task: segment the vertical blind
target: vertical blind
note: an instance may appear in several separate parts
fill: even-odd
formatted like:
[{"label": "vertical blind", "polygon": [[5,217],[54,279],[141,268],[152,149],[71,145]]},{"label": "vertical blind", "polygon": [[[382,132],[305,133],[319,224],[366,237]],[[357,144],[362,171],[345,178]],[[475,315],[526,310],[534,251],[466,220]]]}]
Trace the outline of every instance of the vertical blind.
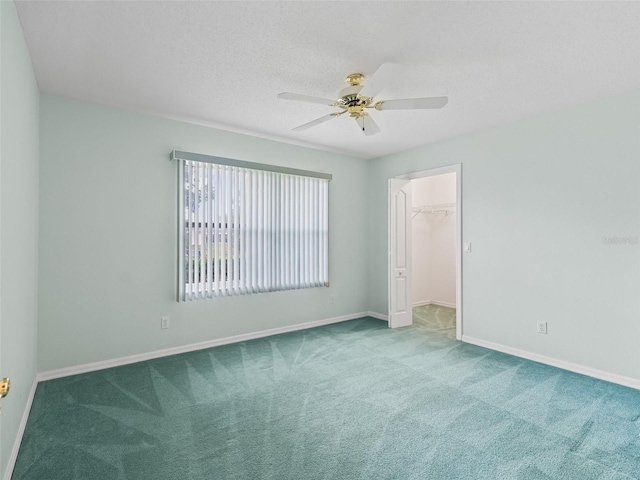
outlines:
[{"label": "vertical blind", "polygon": [[181,159],[179,165],[181,243],[179,257],[179,300],[190,300],[225,295],[235,295],[323,286],[328,285],[328,179]]}]

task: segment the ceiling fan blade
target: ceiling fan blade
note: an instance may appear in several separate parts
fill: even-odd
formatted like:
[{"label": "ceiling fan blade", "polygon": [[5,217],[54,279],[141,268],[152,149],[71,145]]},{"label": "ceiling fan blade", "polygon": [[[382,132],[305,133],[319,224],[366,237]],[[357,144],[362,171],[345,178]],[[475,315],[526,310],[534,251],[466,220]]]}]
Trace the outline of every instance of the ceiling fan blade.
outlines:
[{"label": "ceiling fan blade", "polygon": [[376,134],[380,132],[380,129],[373,119],[368,115],[364,115],[366,116],[358,117],[355,119],[359,127],[364,134],[368,136]]},{"label": "ceiling fan blade", "polygon": [[374,97],[377,95],[392,82],[402,76],[406,67],[404,65],[393,63],[386,63],[381,65],[375,73],[369,78],[364,80],[364,86],[359,93],[360,96],[369,98]]},{"label": "ceiling fan blade", "polygon": [[383,101],[376,104],[376,109],[381,110],[391,110],[414,109],[438,109],[444,107],[448,102],[448,97],[445,96],[441,97],[429,97],[425,98],[403,99]]},{"label": "ceiling fan blade", "polygon": [[335,105],[336,101],[332,100],[316,97],[304,95],[292,93],[285,92],[277,95],[277,98],[282,99],[298,101],[313,103],[330,106]]},{"label": "ceiling fan blade", "polygon": [[307,123],[301,125],[292,129],[294,131],[303,131],[320,124],[328,121],[340,115],[337,113],[331,113]]}]

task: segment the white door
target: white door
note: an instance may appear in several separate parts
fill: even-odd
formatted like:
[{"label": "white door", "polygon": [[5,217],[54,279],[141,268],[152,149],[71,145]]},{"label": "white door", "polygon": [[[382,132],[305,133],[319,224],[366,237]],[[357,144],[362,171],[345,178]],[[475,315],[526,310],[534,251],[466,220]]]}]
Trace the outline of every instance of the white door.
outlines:
[{"label": "white door", "polygon": [[398,179],[389,179],[389,270],[390,274],[389,297],[389,327],[394,328],[412,325],[411,251],[411,187],[410,180]]}]

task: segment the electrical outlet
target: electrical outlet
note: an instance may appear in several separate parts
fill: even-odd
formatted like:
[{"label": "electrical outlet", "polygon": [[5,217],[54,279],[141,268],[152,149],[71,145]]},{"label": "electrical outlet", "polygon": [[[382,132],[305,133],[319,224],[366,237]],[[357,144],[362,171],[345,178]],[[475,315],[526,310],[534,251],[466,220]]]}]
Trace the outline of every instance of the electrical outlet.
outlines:
[{"label": "electrical outlet", "polygon": [[543,334],[547,334],[547,322],[538,321],[537,324],[537,333]]},{"label": "electrical outlet", "polygon": [[166,317],[161,317],[161,329],[168,329],[169,327],[170,322],[169,317],[165,316]]},{"label": "electrical outlet", "polygon": [[334,304],[335,302],[335,297],[332,293],[332,295],[330,295],[330,304]]}]

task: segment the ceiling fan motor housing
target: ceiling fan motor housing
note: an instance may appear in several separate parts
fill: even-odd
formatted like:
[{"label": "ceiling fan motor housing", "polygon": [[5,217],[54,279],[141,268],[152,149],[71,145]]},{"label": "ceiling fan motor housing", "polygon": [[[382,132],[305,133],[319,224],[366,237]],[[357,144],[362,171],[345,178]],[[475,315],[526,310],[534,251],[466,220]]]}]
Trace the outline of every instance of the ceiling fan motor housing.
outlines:
[{"label": "ceiling fan motor housing", "polygon": [[359,94],[364,85],[354,84],[356,85],[351,85],[341,90],[339,94],[340,98],[337,103],[341,108],[346,109],[351,117],[357,118],[366,114],[362,110],[369,105],[372,99],[365,97],[360,97]]}]

